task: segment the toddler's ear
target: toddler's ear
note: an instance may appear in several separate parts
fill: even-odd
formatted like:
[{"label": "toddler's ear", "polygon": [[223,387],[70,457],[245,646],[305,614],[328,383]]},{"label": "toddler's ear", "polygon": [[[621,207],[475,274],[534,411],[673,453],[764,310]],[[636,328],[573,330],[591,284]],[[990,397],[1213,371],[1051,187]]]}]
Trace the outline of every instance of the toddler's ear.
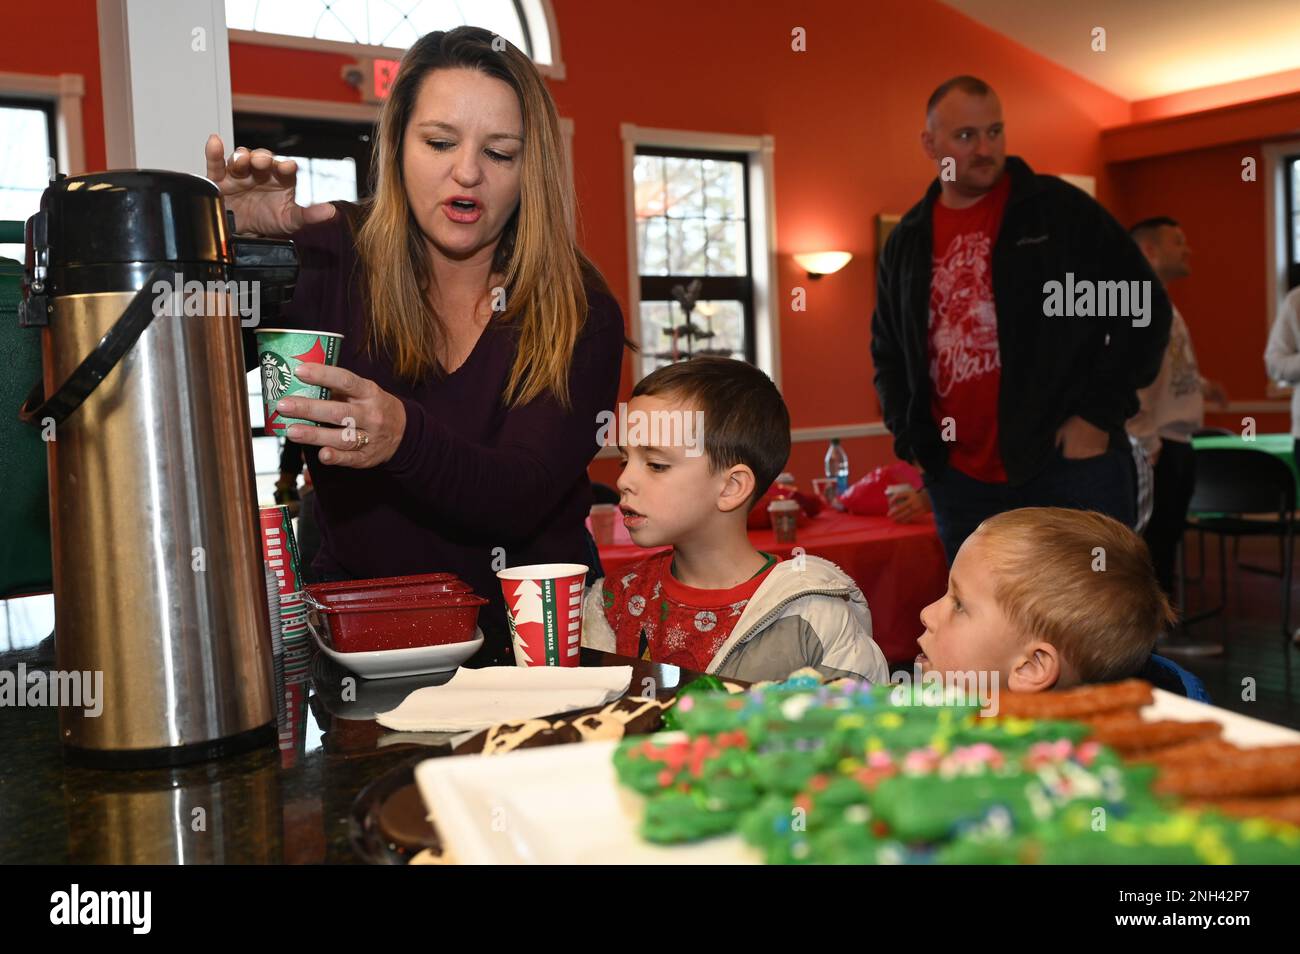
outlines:
[{"label": "toddler's ear", "polygon": [[1024,653],[1013,663],[1007,678],[1007,690],[1015,692],[1038,692],[1052,690],[1060,680],[1062,672],[1062,662],[1059,651],[1055,646],[1043,641],[1035,641],[1025,648]]}]

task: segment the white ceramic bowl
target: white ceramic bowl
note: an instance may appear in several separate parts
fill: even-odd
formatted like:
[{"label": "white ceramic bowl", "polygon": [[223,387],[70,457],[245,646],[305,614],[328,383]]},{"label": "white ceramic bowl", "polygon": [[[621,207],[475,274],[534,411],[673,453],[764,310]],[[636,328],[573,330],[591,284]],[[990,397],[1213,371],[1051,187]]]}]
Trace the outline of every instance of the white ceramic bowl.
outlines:
[{"label": "white ceramic bowl", "polygon": [[476,629],[476,638],[466,641],[422,647],[377,651],[343,653],[331,649],[321,637],[314,624],[308,625],[320,650],[336,663],[366,679],[379,679],[455,670],[482,646],[484,639],[481,629]]}]

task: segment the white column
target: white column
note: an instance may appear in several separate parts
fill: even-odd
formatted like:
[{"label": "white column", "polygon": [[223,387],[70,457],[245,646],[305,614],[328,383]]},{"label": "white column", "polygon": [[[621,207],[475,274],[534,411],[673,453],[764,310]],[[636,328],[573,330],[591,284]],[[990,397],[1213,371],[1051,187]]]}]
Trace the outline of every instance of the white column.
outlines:
[{"label": "white column", "polygon": [[171,170],[204,175],[203,143],[209,133],[218,132],[230,150],[233,133],[227,33],[223,0],[98,0],[100,52],[108,167]]}]

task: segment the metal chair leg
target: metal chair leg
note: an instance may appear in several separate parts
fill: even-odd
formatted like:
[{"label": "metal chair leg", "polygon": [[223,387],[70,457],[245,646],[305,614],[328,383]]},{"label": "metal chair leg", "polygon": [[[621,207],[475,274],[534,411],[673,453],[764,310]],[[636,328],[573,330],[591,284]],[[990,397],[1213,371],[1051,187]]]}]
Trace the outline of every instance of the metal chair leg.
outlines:
[{"label": "metal chair leg", "polygon": [[[1219,539],[1220,545],[1220,556],[1219,560],[1220,572],[1220,590],[1221,594],[1220,611],[1220,628],[1221,638],[1225,645],[1227,641],[1227,627],[1226,629],[1228,589],[1227,581],[1229,564],[1226,557],[1227,552],[1225,535],[1220,535]],[[1233,538],[1235,544],[1238,538]]]},{"label": "metal chair leg", "polygon": [[[1226,623],[1222,618],[1226,615],[1227,593],[1227,584],[1226,579],[1228,564],[1226,558],[1226,540],[1222,534],[1216,534],[1219,540],[1220,572],[1220,602],[1218,606],[1202,610],[1190,615],[1183,614],[1181,624],[1183,632],[1190,635],[1190,626],[1217,616],[1221,617],[1221,630],[1226,627]],[[1204,543],[1205,532],[1201,530],[1201,558],[1200,577],[1202,597],[1206,597],[1204,584],[1207,574],[1207,567],[1205,562]]]}]

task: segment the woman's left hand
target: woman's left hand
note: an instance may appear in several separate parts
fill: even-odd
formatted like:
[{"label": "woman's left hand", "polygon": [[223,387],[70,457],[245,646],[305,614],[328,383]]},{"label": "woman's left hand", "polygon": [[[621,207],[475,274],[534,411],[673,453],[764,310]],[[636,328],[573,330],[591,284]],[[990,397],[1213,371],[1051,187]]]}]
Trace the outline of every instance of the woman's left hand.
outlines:
[{"label": "woman's left hand", "polygon": [[322,463],[364,469],[382,465],[394,455],[404,435],[406,420],[405,406],[400,399],[380,388],[375,382],[361,377],[346,369],[305,362],[296,369],[297,377],[306,383],[324,386],[330,390],[333,400],[318,400],[294,396],[281,399],[275,407],[282,415],[316,421],[330,426],[290,425],[285,435],[298,444],[320,446],[319,458]]}]

